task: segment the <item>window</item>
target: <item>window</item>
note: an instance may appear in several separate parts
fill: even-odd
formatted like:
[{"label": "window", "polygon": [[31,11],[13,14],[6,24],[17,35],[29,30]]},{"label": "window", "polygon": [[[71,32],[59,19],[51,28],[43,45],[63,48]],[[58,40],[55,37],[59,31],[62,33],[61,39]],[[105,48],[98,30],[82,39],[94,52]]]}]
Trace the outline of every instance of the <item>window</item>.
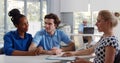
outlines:
[{"label": "window", "polygon": [[[46,13],[46,3],[45,2],[47,1],[42,1],[42,3],[41,2],[40,0],[27,0],[27,15],[29,22],[29,28],[28,32],[32,34],[33,37],[37,31],[40,30],[43,25],[42,22],[43,24],[43,18]],[[42,7],[42,8],[39,7],[43,6]],[[44,4],[42,5],[40,4]],[[39,1],[40,1],[40,2],[39,3]]]},{"label": "window", "polygon": [[[7,12],[8,12],[12,9],[15,8],[19,9],[22,14],[24,13],[24,1],[14,0],[8,0],[7,8]],[[7,16],[8,21],[7,21],[9,25],[8,28],[8,32],[10,30],[14,30],[15,28],[12,22],[10,17],[9,17],[7,13],[8,18]],[[5,24],[5,26],[6,26],[6,25]]]},{"label": "window", "polygon": [[[10,16],[9,18],[8,13],[11,9],[15,8],[19,9],[21,13],[25,15],[25,13],[27,17],[29,22],[29,28],[28,33],[31,33],[34,37],[34,35],[36,32],[36,31],[41,29],[41,23],[44,16],[44,14],[45,16],[47,11],[46,4],[46,0],[6,0],[5,4],[4,1],[5,0],[2,0],[0,3],[0,10],[1,8],[0,13],[1,14],[0,21],[0,26],[1,24],[0,29],[0,33],[1,37],[0,38],[0,42],[4,42],[3,41],[4,32],[7,32],[11,30],[15,30],[16,29],[12,22],[11,21]],[[5,21],[4,19],[5,17]],[[28,9],[25,9],[26,8]]]},{"label": "window", "polygon": [[78,33],[79,24],[81,24],[84,19],[86,19],[90,27],[91,26],[92,26],[91,22],[92,24],[90,12],[74,12],[74,28],[73,26],[74,30],[74,33]]},{"label": "window", "polygon": [[0,42],[3,42],[4,28],[4,0],[2,0],[0,3],[0,7],[1,11],[0,9],[0,16],[1,14],[0,19]]}]

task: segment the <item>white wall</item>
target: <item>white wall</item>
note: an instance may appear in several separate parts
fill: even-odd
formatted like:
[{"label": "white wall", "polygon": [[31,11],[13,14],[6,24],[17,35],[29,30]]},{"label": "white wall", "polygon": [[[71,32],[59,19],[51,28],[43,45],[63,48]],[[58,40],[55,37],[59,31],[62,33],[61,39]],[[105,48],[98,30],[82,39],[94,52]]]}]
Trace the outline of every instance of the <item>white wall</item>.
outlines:
[{"label": "white wall", "polygon": [[90,2],[91,6],[91,10],[93,11],[97,11],[101,10],[106,9],[113,11],[119,11],[120,9],[119,5],[120,7],[120,0],[47,0],[50,2],[47,2],[51,4],[48,5],[49,9],[48,8],[49,12],[47,13],[51,12],[55,13],[60,16],[60,12],[75,12],[84,11],[88,11],[88,5]]},{"label": "white wall", "polygon": [[91,10],[93,11],[97,11],[105,9],[113,11],[118,11],[119,10],[120,12],[120,6],[119,8],[120,4],[120,0],[90,0],[91,6]]},{"label": "white wall", "polygon": [[60,12],[75,12],[78,11],[76,12],[81,11],[88,11],[88,6],[89,0],[61,0],[60,3]]},{"label": "white wall", "polygon": [[47,4],[48,9],[48,13],[54,13],[58,15],[60,18],[60,13],[63,12],[74,12],[78,11],[76,12],[81,11],[88,11],[88,4],[89,0],[47,0],[48,2],[48,6]]},{"label": "white wall", "polygon": [[47,13],[54,13],[58,15],[59,18],[60,16],[60,1],[62,0],[48,0],[48,5],[47,3],[48,11]]},{"label": "white wall", "polygon": [[64,23],[68,25],[70,25],[71,29],[71,31],[69,32],[73,33],[73,23],[74,19],[73,12],[62,12],[61,15],[61,19],[62,23]]}]

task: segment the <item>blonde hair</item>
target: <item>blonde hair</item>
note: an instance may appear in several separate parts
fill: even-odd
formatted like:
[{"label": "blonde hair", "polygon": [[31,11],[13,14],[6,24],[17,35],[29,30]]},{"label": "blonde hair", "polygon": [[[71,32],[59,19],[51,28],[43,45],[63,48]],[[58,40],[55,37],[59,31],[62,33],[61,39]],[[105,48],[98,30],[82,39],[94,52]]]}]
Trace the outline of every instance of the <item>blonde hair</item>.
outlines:
[{"label": "blonde hair", "polygon": [[103,18],[101,19],[104,19],[106,21],[110,21],[112,23],[112,27],[115,27],[118,23],[118,21],[114,14],[108,10],[102,10],[97,14]]}]

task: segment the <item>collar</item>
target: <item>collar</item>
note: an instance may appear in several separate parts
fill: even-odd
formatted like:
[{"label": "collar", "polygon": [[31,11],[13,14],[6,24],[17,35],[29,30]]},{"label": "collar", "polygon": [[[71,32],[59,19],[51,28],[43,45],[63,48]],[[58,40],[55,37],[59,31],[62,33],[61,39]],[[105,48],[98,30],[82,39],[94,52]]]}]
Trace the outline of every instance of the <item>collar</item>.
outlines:
[{"label": "collar", "polygon": [[22,39],[26,38],[26,34],[25,32],[25,37],[23,38],[20,37],[17,29],[15,32],[16,37]]},{"label": "collar", "polygon": [[[45,35],[50,36],[51,36],[47,31],[45,29],[44,32],[45,30]],[[54,34],[52,36],[56,36],[57,36],[57,30],[55,30]]]}]

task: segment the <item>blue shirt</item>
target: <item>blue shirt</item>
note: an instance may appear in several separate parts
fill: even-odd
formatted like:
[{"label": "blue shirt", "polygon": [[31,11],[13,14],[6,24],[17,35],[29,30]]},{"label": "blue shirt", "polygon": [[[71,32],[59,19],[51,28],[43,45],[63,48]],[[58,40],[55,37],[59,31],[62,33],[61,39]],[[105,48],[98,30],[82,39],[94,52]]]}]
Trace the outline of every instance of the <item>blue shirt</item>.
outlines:
[{"label": "blue shirt", "polygon": [[4,53],[7,55],[12,55],[12,53],[14,50],[27,51],[31,43],[32,39],[32,35],[31,35],[27,33],[25,33],[25,37],[23,38],[20,37],[17,31],[18,30],[14,31],[11,31],[5,34],[4,37]]},{"label": "blue shirt", "polygon": [[32,42],[36,44],[38,45],[36,46],[42,46],[44,50],[50,50],[54,47],[60,48],[60,45],[61,41],[62,41],[67,44],[68,44],[72,41],[71,40],[63,31],[57,29],[54,34],[53,36],[52,34],[52,36],[48,34],[45,30],[38,31],[33,39],[33,41]]},{"label": "blue shirt", "polygon": [[79,27],[78,31],[83,33],[84,24],[80,24]]},{"label": "blue shirt", "polygon": [[83,33],[84,27],[90,26],[87,24],[88,25],[80,24],[79,27],[78,31]]}]

